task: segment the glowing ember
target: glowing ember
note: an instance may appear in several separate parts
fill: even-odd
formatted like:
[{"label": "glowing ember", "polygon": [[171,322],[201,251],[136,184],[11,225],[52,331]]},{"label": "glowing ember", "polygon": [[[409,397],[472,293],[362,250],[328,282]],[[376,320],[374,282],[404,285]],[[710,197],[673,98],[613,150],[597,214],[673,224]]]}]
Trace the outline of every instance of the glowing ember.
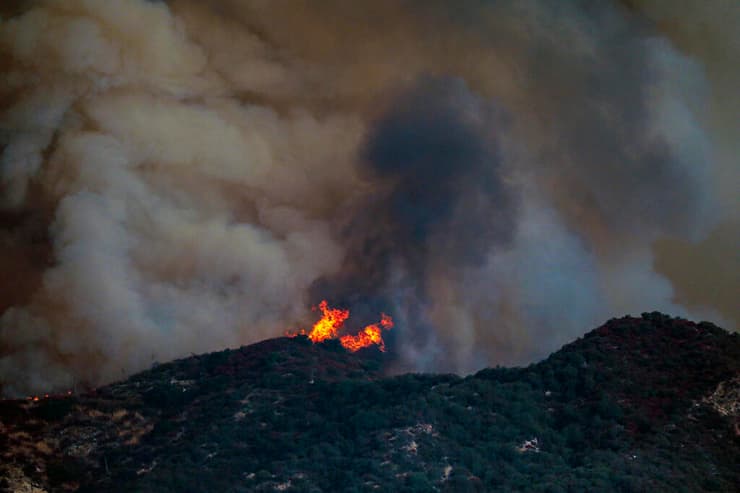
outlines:
[{"label": "glowing ember", "polygon": [[350,311],[346,310],[329,308],[327,301],[323,300],[317,308],[323,313],[321,319],[315,323],[311,331],[307,333],[303,330],[298,333],[306,336],[315,343],[338,338],[343,347],[352,352],[376,344],[381,351],[385,351],[385,345],[382,335],[382,330],[390,330],[394,325],[392,318],[386,314],[382,314],[380,323],[367,325],[358,335],[347,335],[339,336],[339,332],[343,329],[344,323],[349,317]]},{"label": "glowing ember", "polygon": [[72,395],[72,391],[70,390],[63,394],[45,394],[42,396],[29,396],[26,398],[30,401],[35,402],[40,402],[41,400],[58,398]]}]

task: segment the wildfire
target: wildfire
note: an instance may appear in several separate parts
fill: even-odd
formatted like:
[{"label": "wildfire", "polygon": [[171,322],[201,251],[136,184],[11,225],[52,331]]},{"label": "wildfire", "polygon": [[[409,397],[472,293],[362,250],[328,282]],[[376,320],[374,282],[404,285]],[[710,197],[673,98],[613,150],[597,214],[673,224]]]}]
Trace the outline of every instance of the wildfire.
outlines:
[{"label": "wildfire", "polygon": [[302,329],[298,334],[307,335],[309,339],[315,343],[338,338],[342,346],[351,352],[355,352],[363,348],[373,345],[377,345],[380,351],[385,351],[385,345],[382,335],[382,330],[390,330],[394,325],[392,318],[385,314],[381,314],[381,321],[367,326],[356,335],[338,335],[344,327],[344,323],[350,316],[350,310],[329,308],[327,301],[323,299],[318,307],[322,314],[321,319],[316,322],[309,333]]},{"label": "wildfire", "polygon": [[55,394],[46,394],[34,396],[27,396],[27,400],[34,402],[38,402],[44,400],[63,397],[73,395],[71,390],[65,393]]},{"label": "wildfire", "polygon": [[361,332],[356,335],[345,335],[340,338],[340,342],[344,347],[353,352],[373,344],[377,345],[380,351],[385,351],[385,345],[381,333],[383,329],[388,330],[393,327],[394,324],[391,317],[383,313],[379,323],[366,326]]},{"label": "wildfire", "polygon": [[312,329],[308,335],[309,339],[315,343],[330,339],[336,338],[345,321],[349,318],[350,310],[335,309],[329,308],[326,300],[322,300],[318,307],[322,314],[321,319],[315,323]]}]

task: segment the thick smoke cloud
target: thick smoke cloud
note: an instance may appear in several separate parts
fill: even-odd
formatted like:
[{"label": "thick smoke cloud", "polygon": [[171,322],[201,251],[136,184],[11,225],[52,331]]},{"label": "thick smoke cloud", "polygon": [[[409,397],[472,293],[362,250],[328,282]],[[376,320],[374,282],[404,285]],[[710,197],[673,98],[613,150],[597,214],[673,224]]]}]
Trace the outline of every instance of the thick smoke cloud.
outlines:
[{"label": "thick smoke cloud", "polygon": [[740,243],[740,180],[738,173],[740,167],[740,118],[740,98],[737,93],[740,82],[740,65],[736,62],[740,57],[740,4],[731,0],[716,0],[709,2],[693,0],[641,0],[627,2],[629,6],[647,18],[681,50],[701,62],[713,96],[707,101],[708,125],[714,160],[707,172],[713,176],[713,192],[723,204],[718,214],[722,224],[700,242],[688,242],[683,239],[656,242],[656,268],[669,276],[675,287],[677,299],[694,308],[709,304],[721,311],[735,327],[740,319],[740,306],[737,302],[737,294],[740,290],[740,253],[737,247]]},{"label": "thick smoke cloud", "polygon": [[[366,144],[365,158],[377,178],[386,182],[389,190],[384,217],[392,225],[388,239],[396,244],[391,250],[411,258],[425,253],[429,246],[448,253],[450,263],[475,262],[498,240],[506,241],[511,234],[514,226],[510,194],[499,172],[496,112],[469,92],[462,81],[456,80],[424,80],[406,96],[402,96],[395,106],[376,125]],[[452,237],[446,233],[451,227],[458,234]]]},{"label": "thick smoke cloud", "polygon": [[174,357],[257,341],[311,322],[310,306],[323,298],[350,307],[360,320],[388,311],[398,322],[390,345],[397,370],[471,371],[490,364],[522,364],[544,355],[608,317],[654,309],[724,322],[707,300],[676,298],[670,278],[655,271],[655,243],[702,241],[718,222],[737,215],[733,201],[713,191],[736,174],[726,164],[722,119],[713,114],[717,66],[686,55],[641,11],[611,2],[316,2],[83,0],[47,0],[4,7],[0,30],[0,62],[6,75],[0,83],[2,154],[0,158],[2,268],[7,280],[0,294],[0,385],[5,396],[103,383]]}]

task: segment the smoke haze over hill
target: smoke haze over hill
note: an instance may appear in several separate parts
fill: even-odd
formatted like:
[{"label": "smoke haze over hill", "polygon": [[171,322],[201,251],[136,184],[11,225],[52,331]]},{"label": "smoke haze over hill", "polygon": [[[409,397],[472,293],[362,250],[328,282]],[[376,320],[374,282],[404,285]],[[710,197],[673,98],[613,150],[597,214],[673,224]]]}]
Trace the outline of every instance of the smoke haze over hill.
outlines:
[{"label": "smoke haze over hill", "polygon": [[[737,106],[737,40],[718,33],[707,42],[692,29],[694,18],[708,26],[731,23],[715,32],[737,33],[735,3],[719,1],[712,16],[693,3],[579,1],[343,2],[48,0],[6,5],[0,26],[0,58],[5,75],[0,84],[2,153],[0,160],[3,285],[0,290],[0,386],[6,396],[69,387],[75,382],[102,383],[181,355],[253,342],[311,322],[310,306],[325,297],[372,321],[384,310],[397,321],[389,348],[400,370],[472,371],[487,365],[525,363],[544,355],[610,316],[656,310],[736,325],[738,307],[706,299],[707,289],[717,289],[717,300],[731,298],[736,285],[738,208],[737,121],[729,116]],[[717,271],[717,256],[733,275],[725,282],[698,287],[684,281],[687,271]],[[692,256],[693,244],[707,240],[696,251],[712,251],[713,260]]]}]

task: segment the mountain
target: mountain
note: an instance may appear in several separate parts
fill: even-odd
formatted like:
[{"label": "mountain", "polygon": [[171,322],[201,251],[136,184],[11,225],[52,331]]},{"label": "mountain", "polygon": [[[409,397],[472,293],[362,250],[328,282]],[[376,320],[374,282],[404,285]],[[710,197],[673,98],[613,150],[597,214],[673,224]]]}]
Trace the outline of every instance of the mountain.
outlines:
[{"label": "mountain", "polygon": [[540,362],[524,368],[492,368],[470,376],[411,374],[387,377],[382,372],[386,355],[373,348],[347,353],[336,340],[313,345],[306,337],[278,338],[245,347],[177,360],[85,394],[0,402],[0,491],[159,492],[178,491],[409,491],[543,491],[737,491],[740,486],[740,337],[709,323],[695,323],[653,312],[638,318],[613,319]]}]

